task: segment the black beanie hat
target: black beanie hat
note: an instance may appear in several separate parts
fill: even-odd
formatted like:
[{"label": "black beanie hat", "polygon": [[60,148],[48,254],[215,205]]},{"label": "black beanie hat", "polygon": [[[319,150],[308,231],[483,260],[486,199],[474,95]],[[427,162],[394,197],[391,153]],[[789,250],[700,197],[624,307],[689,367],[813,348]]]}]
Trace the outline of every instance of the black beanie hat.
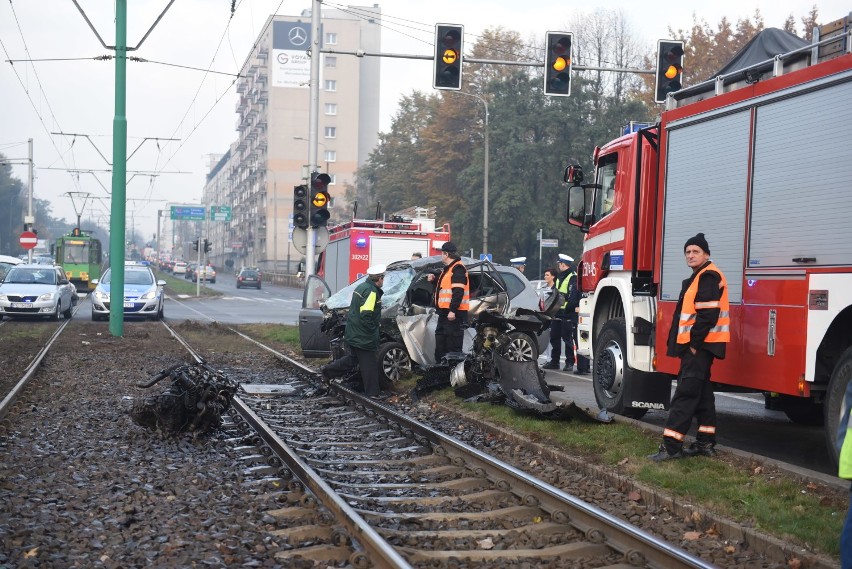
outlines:
[{"label": "black beanie hat", "polygon": [[705,253],[710,254],[710,251],[708,243],[703,233],[699,233],[692,237],[687,240],[684,246],[684,253],[687,247],[691,245],[695,245],[701,248]]}]

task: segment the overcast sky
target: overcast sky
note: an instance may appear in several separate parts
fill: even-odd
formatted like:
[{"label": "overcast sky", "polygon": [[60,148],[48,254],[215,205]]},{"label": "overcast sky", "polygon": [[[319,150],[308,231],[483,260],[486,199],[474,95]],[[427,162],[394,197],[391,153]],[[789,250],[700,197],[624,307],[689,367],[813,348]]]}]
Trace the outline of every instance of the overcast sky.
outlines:
[{"label": "overcast sky", "polygon": [[[142,171],[128,183],[128,232],[133,225],[149,239],[156,229],[157,210],[169,202],[198,202],[211,155],[224,153],[236,137],[234,78],[270,13],[297,15],[310,6],[309,0],[237,0],[233,19],[227,0],[177,0],[134,55],[156,63],[128,63],[128,155],[139,147],[128,163],[128,170]],[[108,54],[71,0],[13,0],[0,3],[0,151],[11,159],[27,157],[27,138],[34,138],[35,196],[51,201],[54,215],[72,221],[77,217],[67,192],[87,192],[99,199],[89,202],[82,217],[94,214],[107,223],[111,175],[106,170],[112,154],[112,123],[114,111],[114,61],[94,61],[90,58]],[[392,53],[430,55],[435,22],[463,24],[469,45],[483,29],[500,26],[520,32],[523,38],[543,37],[543,32],[565,30],[578,12],[570,3],[553,0],[467,0],[451,3],[416,0],[386,0],[378,3],[383,12],[382,51]],[[815,3],[811,1],[718,0],[704,3],[647,0],[640,2],[597,0],[596,8],[622,10],[638,38],[652,51],[657,39],[668,37],[667,27],[689,29],[694,14],[714,26],[724,15],[732,21],[751,16],[759,8],[767,27],[780,27],[791,12],[798,21]],[[401,94],[431,89],[432,63],[426,60],[382,59],[381,128],[387,130]],[[136,46],[169,0],[129,0],[128,44]],[[105,0],[77,0],[106,45],[114,44],[114,2]],[[839,0],[822,0],[818,5],[821,23],[836,19],[848,12],[848,4]],[[5,59],[80,59],[8,64]],[[26,165],[14,166],[15,176],[27,181]],[[90,139],[49,134],[59,132],[89,135]],[[331,0],[324,3],[331,9],[340,5]],[[74,175],[62,169],[86,170]],[[143,139],[181,139],[174,142]],[[208,68],[221,74],[202,72]],[[175,65],[202,69],[196,71]]]}]

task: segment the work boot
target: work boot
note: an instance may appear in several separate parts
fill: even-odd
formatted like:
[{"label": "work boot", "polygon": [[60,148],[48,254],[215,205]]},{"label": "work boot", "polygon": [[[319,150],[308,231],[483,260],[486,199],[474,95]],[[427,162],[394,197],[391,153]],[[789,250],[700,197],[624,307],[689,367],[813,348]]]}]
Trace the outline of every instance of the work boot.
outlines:
[{"label": "work boot", "polygon": [[700,456],[713,457],[718,453],[715,449],[715,443],[703,441],[694,441],[689,447],[682,450],[682,454],[687,457]]},{"label": "work boot", "polygon": [[570,372],[573,370],[573,365],[566,364],[563,369],[563,371]]},{"label": "work boot", "polygon": [[576,373],[579,375],[588,375],[590,372],[590,370],[586,369],[580,370],[582,369],[578,369]]},{"label": "work boot", "polygon": [[658,452],[647,457],[654,462],[660,462],[664,461],[684,458],[684,454],[682,450],[679,450],[673,454],[670,454],[663,443],[659,447]]},{"label": "work boot", "polygon": [[547,369],[558,370],[559,368],[559,362],[550,361],[543,366],[542,365],[542,369]]}]

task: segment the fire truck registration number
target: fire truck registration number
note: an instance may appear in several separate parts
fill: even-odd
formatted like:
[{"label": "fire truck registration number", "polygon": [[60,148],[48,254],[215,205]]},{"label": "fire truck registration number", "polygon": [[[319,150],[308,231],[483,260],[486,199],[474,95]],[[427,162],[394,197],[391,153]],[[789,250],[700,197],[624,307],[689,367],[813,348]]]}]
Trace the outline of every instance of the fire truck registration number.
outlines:
[{"label": "fire truck registration number", "polygon": [[353,260],[369,261],[369,255],[363,254],[364,255],[354,254],[351,258]]}]

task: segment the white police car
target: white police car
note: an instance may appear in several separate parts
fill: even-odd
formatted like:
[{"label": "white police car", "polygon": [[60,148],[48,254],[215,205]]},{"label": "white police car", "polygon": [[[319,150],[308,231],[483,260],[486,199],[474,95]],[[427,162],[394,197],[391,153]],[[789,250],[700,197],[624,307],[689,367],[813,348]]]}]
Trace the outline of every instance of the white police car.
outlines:
[{"label": "white police car", "polygon": [[[124,268],[124,291],[123,300],[125,317],[142,318],[156,320],[164,317],[164,296],[163,287],[167,283],[163,280],[157,280],[149,267],[135,263],[127,263]],[[92,281],[96,286],[92,294],[92,321],[108,319],[110,310],[110,295],[111,269],[107,269],[101,279]]]}]

